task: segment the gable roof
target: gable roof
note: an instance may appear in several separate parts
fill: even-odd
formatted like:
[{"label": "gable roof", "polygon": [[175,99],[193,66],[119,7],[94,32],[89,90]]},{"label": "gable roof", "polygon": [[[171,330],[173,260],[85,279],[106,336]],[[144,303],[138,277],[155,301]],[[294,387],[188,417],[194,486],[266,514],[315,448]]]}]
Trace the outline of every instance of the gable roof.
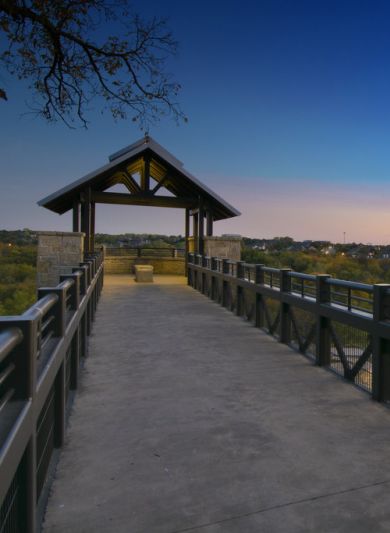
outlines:
[{"label": "gable roof", "polygon": [[143,171],[145,156],[150,160],[150,176],[158,183],[163,182],[163,186],[176,197],[189,199],[194,201],[193,208],[197,207],[200,198],[212,211],[214,220],[218,220],[238,216],[240,212],[188,172],[180,161],[148,135],[136,142],[109,156],[109,163],[77,180],[39,201],[37,204],[57,213],[62,214],[71,209],[74,203],[88,187],[98,192],[102,192],[118,183],[124,183],[129,190],[129,196],[132,191],[132,174]]}]

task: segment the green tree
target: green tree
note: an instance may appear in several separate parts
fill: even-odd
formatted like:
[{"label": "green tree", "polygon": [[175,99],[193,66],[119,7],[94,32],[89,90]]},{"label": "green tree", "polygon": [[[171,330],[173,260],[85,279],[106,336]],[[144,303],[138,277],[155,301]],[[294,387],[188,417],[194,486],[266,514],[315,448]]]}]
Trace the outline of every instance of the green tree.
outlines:
[{"label": "green tree", "polygon": [[[124,119],[129,116],[143,128],[156,121],[163,115],[170,114],[177,120],[186,120],[176,100],[180,87],[166,72],[167,58],[176,52],[177,44],[167,27],[165,20],[156,18],[146,21],[130,10],[128,0],[0,0],[0,30],[8,46],[0,55],[0,65],[21,80],[28,80],[34,96],[33,110],[49,121],[61,120],[69,125],[77,123],[87,126],[86,109],[90,101],[96,98],[103,98],[103,108],[108,109],[115,119]],[[106,27],[115,28],[115,34],[107,35]],[[7,99],[6,91],[0,88],[0,98]]]}]

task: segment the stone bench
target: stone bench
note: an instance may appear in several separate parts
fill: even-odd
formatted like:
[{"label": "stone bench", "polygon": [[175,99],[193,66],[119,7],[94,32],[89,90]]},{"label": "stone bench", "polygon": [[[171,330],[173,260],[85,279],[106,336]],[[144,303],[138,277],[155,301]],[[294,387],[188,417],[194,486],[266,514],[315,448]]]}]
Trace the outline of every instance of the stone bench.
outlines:
[{"label": "stone bench", "polygon": [[134,265],[135,275],[135,281],[138,282],[153,282],[153,266],[151,265]]}]

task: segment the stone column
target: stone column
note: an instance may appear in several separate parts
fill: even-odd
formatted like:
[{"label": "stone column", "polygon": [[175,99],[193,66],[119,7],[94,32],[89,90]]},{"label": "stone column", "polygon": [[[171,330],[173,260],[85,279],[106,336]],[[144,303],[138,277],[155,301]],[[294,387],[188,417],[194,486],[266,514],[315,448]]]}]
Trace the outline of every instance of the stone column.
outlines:
[{"label": "stone column", "polygon": [[71,273],[71,268],[78,265],[83,259],[85,234],[80,232],[69,232],[43,231],[37,232],[38,238],[37,267],[37,287],[50,286],[56,286],[59,282],[59,278],[61,274]]},{"label": "stone column", "polygon": [[217,257],[223,259],[230,259],[236,261],[241,261],[241,243],[242,239],[241,236],[231,235],[222,235],[221,237],[215,236],[204,236],[204,255],[211,257]]}]

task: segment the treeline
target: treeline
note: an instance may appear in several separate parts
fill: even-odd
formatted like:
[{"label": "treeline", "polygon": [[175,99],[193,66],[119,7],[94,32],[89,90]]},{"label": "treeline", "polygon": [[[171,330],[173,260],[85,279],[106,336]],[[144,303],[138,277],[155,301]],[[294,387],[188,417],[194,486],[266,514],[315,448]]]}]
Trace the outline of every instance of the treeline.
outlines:
[{"label": "treeline", "polygon": [[22,245],[0,242],[0,315],[17,315],[23,313],[36,299],[36,246],[30,244],[26,245]]},{"label": "treeline", "polygon": [[184,237],[180,235],[170,235],[170,236],[158,234],[141,234],[129,233],[114,235],[98,233],[95,236],[95,245],[104,245],[116,247],[120,245],[132,247],[140,247],[144,246],[151,247],[169,247],[184,248],[185,244]]},{"label": "treeline", "polygon": [[35,232],[27,228],[21,230],[0,230],[0,243],[8,244],[23,245],[32,245],[37,244],[37,236]]},{"label": "treeline", "polygon": [[[390,259],[383,259],[369,258],[363,256],[354,258],[340,253],[333,255],[328,255],[312,250],[308,252],[289,251],[276,249],[263,251],[249,247],[244,247],[242,253],[242,260],[251,263],[258,263],[279,268],[288,267],[299,272],[318,274],[323,273],[329,274],[336,278],[367,283],[390,283]],[[7,231],[0,231],[0,315],[22,314],[36,299],[36,236],[31,230],[18,230],[13,232]],[[150,234],[142,234],[105,235],[101,234],[96,238],[97,243],[118,246],[119,241],[125,245],[156,247],[167,246],[184,247],[184,242],[182,236],[169,236]]]},{"label": "treeline", "polygon": [[314,274],[326,273],[339,279],[362,282],[371,284],[376,283],[390,283],[390,259],[353,258],[341,255],[327,256],[322,254],[318,254],[298,252],[264,252],[248,248],[244,248],[242,254],[242,260],[250,263],[261,264],[278,268],[288,267],[298,272]]}]

